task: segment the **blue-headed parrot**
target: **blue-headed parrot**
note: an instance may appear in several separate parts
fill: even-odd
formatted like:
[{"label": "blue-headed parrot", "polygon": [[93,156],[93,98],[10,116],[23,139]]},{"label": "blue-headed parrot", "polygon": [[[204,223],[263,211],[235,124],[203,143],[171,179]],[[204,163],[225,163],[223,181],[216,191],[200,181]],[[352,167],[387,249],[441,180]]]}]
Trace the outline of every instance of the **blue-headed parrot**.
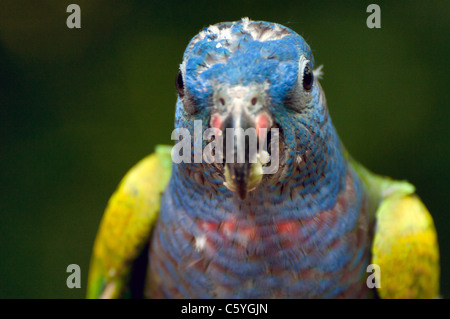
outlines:
[{"label": "blue-headed parrot", "polygon": [[[87,298],[147,297],[152,298],[439,298],[439,249],[432,217],[410,183],[376,175],[365,168],[350,156],[338,136],[328,112],[324,91],[319,82],[322,69],[316,68],[311,49],[303,38],[292,30],[280,24],[244,19],[238,21],[219,23],[205,28],[191,40],[186,49],[176,79],[177,100],[175,114],[175,129],[192,137],[183,147],[158,145],[156,151],[135,165],[125,176],[109,201],[95,241],[88,280]],[[237,140],[252,142],[246,130],[254,130],[259,141],[254,149],[245,146],[239,162],[239,142],[231,143],[225,131],[233,129]],[[209,156],[196,155],[214,142],[218,149]],[[195,138],[196,123],[201,123],[200,140]],[[215,134],[205,138],[202,134],[208,129]],[[219,141],[226,145],[220,153]],[[274,164],[276,169],[263,171]]]}]

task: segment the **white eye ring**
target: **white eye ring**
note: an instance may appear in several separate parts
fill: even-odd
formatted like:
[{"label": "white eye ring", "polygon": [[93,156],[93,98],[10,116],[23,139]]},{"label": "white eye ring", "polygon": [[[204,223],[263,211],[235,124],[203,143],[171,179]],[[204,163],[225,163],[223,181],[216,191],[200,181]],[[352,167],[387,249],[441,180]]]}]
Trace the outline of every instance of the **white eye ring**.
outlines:
[{"label": "white eye ring", "polygon": [[[303,55],[302,55],[299,60],[299,85],[301,89],[304,93],[308,93],[311,91],[314,81],[314,76],[313,71],[310,65],[310,60],[306,59],[307,58]],[[308,66],[312,78],[310,79],[311,83],[309,84],[310,88],[308,89],[305,88],[304,78],[305,74],[305,70]]]},{"label": "white eye ring", "polygon": [[[297,111],[301,111],[304,107],[309,107],[312,101],[313,96],[312,93],[312,88],[314,84],[314,77],[312,67],[310,61],[303,55],[299,58],[298,67],[297,85],[292,95],[289,104],[288,102],[289,107]],[[311,87],[305,90],[304,83],[304,73],[306,67],[310,68],[311,75],[312,77],[310,85]]]}]

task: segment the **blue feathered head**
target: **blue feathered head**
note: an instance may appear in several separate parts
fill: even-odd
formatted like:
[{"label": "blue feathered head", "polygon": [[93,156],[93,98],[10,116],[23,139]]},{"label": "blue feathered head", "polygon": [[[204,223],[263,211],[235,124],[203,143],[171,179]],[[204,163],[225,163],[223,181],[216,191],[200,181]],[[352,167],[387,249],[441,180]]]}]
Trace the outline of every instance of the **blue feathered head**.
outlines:
[{"label": "blue feathered head", "polygon": [[[310,48],[303,38],[290,29],[278,24],[252,20],[245,18],[240,21],[221,23],[207,27],[192,39],[186,49],[176,81],[178,95],[175,125],[176,129],[185,129],[194,136],[195,124],[201,122],[203,131],[209,129],[224,133],[229,129],[236,129],[236,143],[228,144],[229,138],[223,133],[223,153],[208,165],[218,172],[226,186],[244,199],[248,192],[270,180],[272,184],[285,183],[295,172],[299,165],[304,166],[309,160],[318,162],[335,150],[336,144],[335,134],[328,116],[325,99],[314,69],[314,60]],[[250,148],[245,145],[243,161],[239,161],[238,156],[239,141],[252,142],[245,136],[240,136],[239,130],[245,130],[254,129],[258,138],[256,151],[269,157],[269,161],[250,152]],[[262,174],[263,169],[274,164],[274,153],[277,153],[277,168],[268,174]],[[192,147],[204,147],[212,140],[205,139],[198,145],[192,139]],[[264,147],[262,141],[268,142]]]}]

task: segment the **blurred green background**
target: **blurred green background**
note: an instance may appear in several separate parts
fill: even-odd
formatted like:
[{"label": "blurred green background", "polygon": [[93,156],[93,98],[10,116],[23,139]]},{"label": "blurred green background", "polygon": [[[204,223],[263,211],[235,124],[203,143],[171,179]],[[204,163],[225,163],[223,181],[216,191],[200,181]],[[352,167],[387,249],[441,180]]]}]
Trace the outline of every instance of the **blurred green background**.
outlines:
[{"label": "blurred green background", "polygon": [[[178,1],[47,1],[1,0],[0,5],[0,245],[0,298],[84,298],[91,248],[99,222],[108,199],[123,175],[133,164],[153,150],[156,143],[169,143],[173,123],[175,98],[174,79],[186,45],[193,36],[204,27],[221,21],[232,21],[244,17],[281,23],[300,33],[312,47],[317,65],[324,64],[324,78],[321,82],[326,93],[331,116],[343,141],[354,156],[376,172],[411,181],[432,213],[438,231],[441,255],[441,290],[444,297],[450,296],[449,254],[450,242],[449,190],[450,134],[450,2],[446,1],[355,1],[343,4],[336,1]],[[82,289],[66,288],[66,266],[73,263],[81,265]],[[66,8],[71,2],[81,6],[82,29],[66,28]],[[366,7],[372,2],[381,5],[382,29],[368,29]]]}]

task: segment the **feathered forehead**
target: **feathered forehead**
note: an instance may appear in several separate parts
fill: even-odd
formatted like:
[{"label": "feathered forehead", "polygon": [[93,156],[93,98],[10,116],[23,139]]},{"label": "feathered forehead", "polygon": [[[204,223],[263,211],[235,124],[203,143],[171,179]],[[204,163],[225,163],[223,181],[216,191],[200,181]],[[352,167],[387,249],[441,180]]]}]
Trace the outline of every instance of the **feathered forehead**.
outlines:
[{"label": "feathered forehead", "polygon": [[262,42],[270,40],[278,40],[295,32],[285,27],[278,24],[259,21],[252,21],[247,18],[242,18],[244,19],[234,22],[225,22],[212,25],[202,31],[196,36],[192,40],[188,47],[188,50],[194,46],[198,42],[203,40],[212,41],[228,40],[223,43],[227,46],[241,37],[245,35],[250,37],[254,40],[257,40]]},{"label": "feathered forehead", "polygon": [[297,65],[301,54],[313,64],[313,58],[309,47],[302,37],[290,29],[279,24],[260,21],[252,21],[247,18],[234,22],[226,22],[213,25],[203,30],[191,40],[185,52],[183,62],[180,67],[187,85],[200,89],[201,86],[208,85],[209,80],[215,80],[231,84],[235,83],[248,84],[248,82],[263,82],[268,80],[273,83],[279,81],[278,77],[285,77],[288,72],[293,78],[297,76]]}]

